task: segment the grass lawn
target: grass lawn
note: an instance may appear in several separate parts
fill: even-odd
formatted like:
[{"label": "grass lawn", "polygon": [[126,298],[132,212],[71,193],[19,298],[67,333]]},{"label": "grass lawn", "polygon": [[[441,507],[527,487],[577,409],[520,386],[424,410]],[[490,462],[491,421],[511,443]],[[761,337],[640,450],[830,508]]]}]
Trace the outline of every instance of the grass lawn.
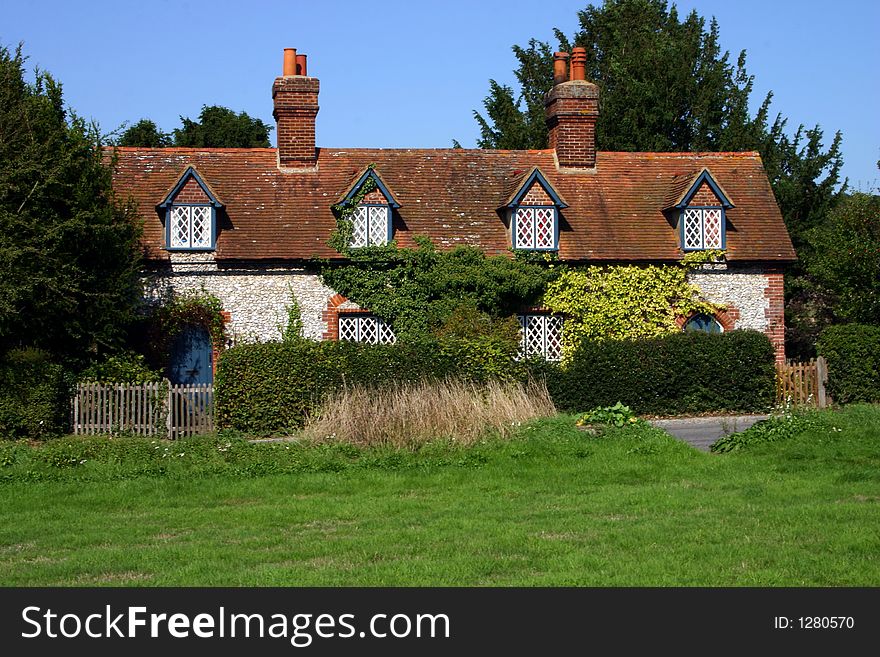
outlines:
[{"label": "grass lawn", "polygon": [[296,445],[254,445],[223,437],[168,445],[144,440],[64,440],[39,449],[7,444],[0,453],[0,585],[464,585],[735,586],[880,585],[880,406],[853,406],[842,411],[817,413],[815,426],[799,436],[720,455],[703,454],[653,428],[630,428],[593,438],[573,428],[573,418],[565,416],[526,425],[512,441],[482,443],[469,448],[436,445],[415,453],[345,448],[303,448]]}]

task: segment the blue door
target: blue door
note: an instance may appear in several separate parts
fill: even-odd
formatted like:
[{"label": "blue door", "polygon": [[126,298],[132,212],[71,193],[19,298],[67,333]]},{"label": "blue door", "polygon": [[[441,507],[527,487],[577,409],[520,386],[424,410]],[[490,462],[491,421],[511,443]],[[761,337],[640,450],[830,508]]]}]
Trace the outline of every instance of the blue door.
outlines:
[{"label": "blue door", "polygon": [[172,384],[201,384],[213,382],[212,356],[212,347],[210,335],[204,327],[190,325],[184,328],[177,337],[172,347],[169,370],[169,378]]}]

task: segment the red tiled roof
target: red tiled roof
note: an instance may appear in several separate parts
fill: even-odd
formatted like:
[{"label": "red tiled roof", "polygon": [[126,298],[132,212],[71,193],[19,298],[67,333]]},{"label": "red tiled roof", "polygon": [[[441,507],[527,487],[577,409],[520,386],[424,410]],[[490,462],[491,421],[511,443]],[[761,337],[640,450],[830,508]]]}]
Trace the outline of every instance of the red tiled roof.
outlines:
[{"label": "red tiled roof", "polygon": [[163,224],[155,207],[188,165],[193,165],[226,205],[224,216],[218,217],[217,259],[277,259],[340,258],[339,254],[326,244],[336,224],[331,208],[359,173],[373,163],[401,206],[394,218],[394,235],[400,247],[414,246],[413,236],[426,235],[442,248],[462,244],[478,245],[489,254],[509,252],[509,231],[498,209],[522,175],[536,166],[570,206],[561,211],[559,257],[572,260],[671,260],[679,258],[678,233],[662,208],[683,179],[706,167],[736,206],[728,210],[727,258],[742,261],[792,261],[795,255],[758,153],[651,153],[599,152],[595,171],[560,172],[552,150],[508,151],[457,149],[320,149],[316,171],[281,172],[277,167],[277,149],[119,148],[113,186],[119,195],[134,197],[144,222],[144,243],[149,258],[165,259]]}]

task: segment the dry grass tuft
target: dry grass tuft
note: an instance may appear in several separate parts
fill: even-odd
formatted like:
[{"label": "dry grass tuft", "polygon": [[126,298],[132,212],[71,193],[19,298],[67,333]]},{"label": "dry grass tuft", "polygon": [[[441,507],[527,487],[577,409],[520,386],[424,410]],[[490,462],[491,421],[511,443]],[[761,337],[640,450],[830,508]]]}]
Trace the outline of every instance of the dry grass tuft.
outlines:
[{"label": "dry grass tuft", "polygon": [[380,388],[349,387],[331,396],[303,430],[304,438],[320,442],[342,442],[363,446],[388,446],[413,448],[435,439],[450,439],[462,444],[471,444],[492,430],[505,437],[522,423],[533,418],[555,415],[556,411],[544,381],[525,384],[493,381],[485,384],[476,384],[453,380],[439,382],[424,382],[413,384],[396,384]]}]

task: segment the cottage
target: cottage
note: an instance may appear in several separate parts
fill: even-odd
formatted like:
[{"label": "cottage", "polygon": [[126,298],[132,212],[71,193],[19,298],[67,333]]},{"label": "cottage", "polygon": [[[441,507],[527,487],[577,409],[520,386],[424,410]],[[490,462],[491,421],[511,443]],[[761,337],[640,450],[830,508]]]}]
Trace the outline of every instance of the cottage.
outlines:
[{"label": "cottage", "polygon": [[[555,84],[545,99],[550,145],[546,150],[510,151],[471,149],[328,149],[315,147],[319,80],[307,74],[307,57],[285,49],[283,71],[272,87],[278,147],[253,149],[119,148],[114,177],[115,189],[136,199],[144,225],[145,291],[148,298],[203,288],[220,299],[231,336],[261,340],[277,339],[287,320],[286,307],[293,293],[299,304],[307,338],[393,342],[392,328],[325,286],[310,263],[315,258],[335,260],[345,257],[327,244],[336,224],[333,206],[356,195],[368,179],[373,182],[353,216],[352,247],[385,244],[392,240],[402,247],[415,246],[414,236],[429,236],[438,246],[475,245],[490,254],[509,253],[512,248],[551,252],[570,264],[671,263],[693,250],[725,249],[725,261],[705,266],[690,276],[706,298],[727,308],[716,317],[681,318],[702,330],[758,329],[771,337],[779,360],[784,360],[783,268],[796,257],[758,153],[645,153],[596,151],[595,129],[599,116],[599,88],[585,79],[585,51],[575,47],[571,57],[558,52],[554,68]],[[557,357],[562,319],[533,313],[520,318],[530,350]],[[180,378],[210,379],[210,345],[206,336],[196,336],[184,359],[201,350],[203,362],[177,369]]]}]

